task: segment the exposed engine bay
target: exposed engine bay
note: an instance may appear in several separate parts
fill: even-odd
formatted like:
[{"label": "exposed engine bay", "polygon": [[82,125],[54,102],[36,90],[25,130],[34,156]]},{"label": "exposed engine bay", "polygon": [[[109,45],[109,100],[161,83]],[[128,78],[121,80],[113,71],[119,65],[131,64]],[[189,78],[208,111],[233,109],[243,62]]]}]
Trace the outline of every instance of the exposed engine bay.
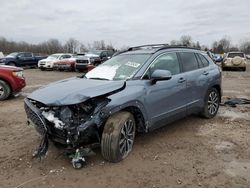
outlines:
[{"label": "exposed engine bay", "polygon": [[[38,148],[33,155],[35,157],[41,159],[45,157],[48,150],[49,140],[58,146],[62,146],[68,150],[74,151],[77,153],[72,156],[76,156],[83,161],[85,161],[83,157],[78,154],[82,152],[78,150],[83,146],[95,143],[100,143],[100,131],[99,129],[107,117],[102,112],[102,108],[108,104],[110,100],[107,98],[94,98],[79,104],[55,107],[47,106],[41,103],[34,100],[29,99],[25,99],[25,109],[27,114],[28,120],[28,124],[33,125],[40,134],[42,138],[41,142]],[[77,161],[74,157],[72,161]]]}]

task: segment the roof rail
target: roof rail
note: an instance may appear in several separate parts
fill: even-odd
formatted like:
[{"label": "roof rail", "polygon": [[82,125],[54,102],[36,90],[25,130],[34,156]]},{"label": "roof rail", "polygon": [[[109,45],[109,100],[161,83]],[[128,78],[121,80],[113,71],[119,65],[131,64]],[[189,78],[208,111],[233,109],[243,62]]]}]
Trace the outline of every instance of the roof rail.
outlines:
[{"label": "roof rail", "polygon": [[192,47],[188,47],[187,45],[167,45],[169,46],[165,46],[163,47],[158,49],[157,51],[165,49],[178,48],[183,48],[186,49],[184,48],[189,49],[200,50],[200,49]]},{"label": "roof rail", "polygon": [[146,45],[143,45],[131,47],[129,47],[127,51],[131,51],[136,50],[143,48],[148,48],[146,47],[151,48],[156,48],[168,46],[168,44],[150,44]]}]

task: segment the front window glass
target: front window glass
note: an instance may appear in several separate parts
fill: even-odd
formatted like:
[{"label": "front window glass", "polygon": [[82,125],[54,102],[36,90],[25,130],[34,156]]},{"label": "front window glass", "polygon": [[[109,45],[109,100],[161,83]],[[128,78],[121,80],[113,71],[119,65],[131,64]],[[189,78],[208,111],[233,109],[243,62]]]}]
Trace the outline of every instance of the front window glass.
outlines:
[{"label": "front window glass", "polygon": [[51,55],[46,59],[54,60],[52,59],[57,59],[61,56],[60,55],[54,54],[55,55]]},{"label": "front window glass", "polygon": [[170,71],[172,75],[174,75],[180,73],[180,67],[178,59],[176,53],[169,53],[161,56],[157,59],[155,61],[151,66],[150,69],[149,68],[151,75],[155,70],[159,69],[162,70],[166,70]]},{"label": "front window glass", "polygon": [[90,51],[89,54],[94,54],[100,56],[102,52],[103,51],[93,50],[95,51]]},{"label": "front window glass", "polygon": [[19,53],[12,53],[6,56],[7,57],[14,57]]},{"label": "front window glass", "polygon": [[85,77],[89,79],[95,79],[114,80],[124,80],[132,78],[134,75],[147,60],[150,56],[152,54],[123,54],[114,57],[102,64],[97,67],[86,74]]}]

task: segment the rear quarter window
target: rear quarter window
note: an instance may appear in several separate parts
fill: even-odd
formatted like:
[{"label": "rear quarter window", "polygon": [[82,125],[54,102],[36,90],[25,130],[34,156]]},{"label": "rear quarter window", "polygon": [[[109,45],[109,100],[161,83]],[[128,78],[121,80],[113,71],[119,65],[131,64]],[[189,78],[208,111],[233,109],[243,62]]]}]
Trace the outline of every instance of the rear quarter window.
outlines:
[{"label": "rear quarter window", "polygon": [[190,52],[179,52],[180,57],[181,57],[183,69],[184,72],[186,72],[198,69],[199,68],[197,60],[194,53]]},{"label": "rear quarter window", "polygon": [[209,61],[205,58],[207,57],[205,57],[201,54],[197,54],[198,60],[200,61],[201,67],[205,67],[209,66]]}]

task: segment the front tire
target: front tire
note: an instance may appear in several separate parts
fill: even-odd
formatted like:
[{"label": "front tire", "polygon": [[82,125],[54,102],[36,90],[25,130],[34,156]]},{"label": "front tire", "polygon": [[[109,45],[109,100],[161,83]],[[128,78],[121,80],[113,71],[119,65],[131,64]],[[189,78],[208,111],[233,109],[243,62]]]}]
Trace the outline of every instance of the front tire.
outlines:
[{"label": "front tire", "polygon": [[108,161],[113,162],[118,162],[122,160],[128,156],[128,155],[132,150],[133,145],[135,136],[135,132],[136,128],[135,121],[133,116],[130,112],[121,111],[111,116],[107,121],[104,127],[101,143],[101,149],[103,157]]},{"label": "front tire", "polygon": [[9,62],[8,65],[11,66],[16,66],[16,63],[12,62]]},{"label": "front tire", "polygon": [[220,100],[220,95],[217,89],[215,88],[211,88],[208,92],[205,98],[205,101],[203,109],[202,116],[209,119],[215,117],[217,113],[219,108]]},{"label": "front tire", "polygon": [[10,95],[11,91],[10,87],[9,86],[5,81],[1,80],[0,81],[0,101],[3,100],[7,99]]}]

